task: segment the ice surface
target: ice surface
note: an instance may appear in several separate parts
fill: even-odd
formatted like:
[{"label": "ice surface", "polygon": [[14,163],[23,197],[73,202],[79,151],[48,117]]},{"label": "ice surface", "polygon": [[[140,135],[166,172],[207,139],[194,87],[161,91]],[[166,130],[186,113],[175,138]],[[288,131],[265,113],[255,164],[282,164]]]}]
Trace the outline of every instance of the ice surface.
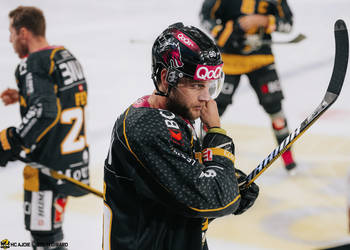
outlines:
[{"label": "ice surface", "polygon": [[[19,5],[34,5],[43,9],[47,20],[47,38],[52,45],[64,45],[80,59],[87,77],[89,90],[88,105],[88,140],[91,151],[92,180],[95,187],[101,189],[102,183],[103,161],[109,146],[111,129],[117,116],[129,105],[140,96],[151,93],[153,84],[150,78],[152,42],[158,34],[170,24],[178,21],[198,26],[198,15],[202,1],[198,0],[103,0],[62,0],[58,1],[32,0],[23,1],[15,0],[1,0],[0,8],[0,92],[8,87],[16,88],[13,73],[19,61],[9,42],[8,22],[7,13]],[[284,108],[291,128],[297,127],[316,107],[324,96],[332,71],[334,56],[334,47],[333,24],[339,18],[343,18],[350,27],[350,0],[294,0],[289,3],[294,13],[295,24],[292,34],[274,34],[274,40],[287,40],[299,33],[305,34],[307,39],[296,45],[274,45],[277,66],[285,95]],[[101,249],[102,221],[102,201],[92,195],[85,198],[71,200],[66,215],[64,229],[71,249]],[[0,170],[0,240],[7,238],[11,241],[28,241],[30,236],[23,230],[22,187],[22,165],[17,163]],[[330,110],[307,132],[311,135],[325,137],[330,136],[342,139],[347,148],[338,150],[345,151],[343,161],[338,158],[326,158],[331,162],[341,162],[343,169],[350,165],[349,154],[350,97],[349,73],[340,96]],[[235,96],[234,103],[223,116],[223,124],[227,125],[256,127],[260,129],[270,128],[269,120],[258,103],[253,91],[244,77]],[[234,234],[231,239],[222,239],[216,234],[209,234],[209,243],[212,249],[283,249],[273,244],[253,243],[249,240],[241,241],[245,236]],[[0,103],[0,129],[19,124],[18,105],[6,107]],[[341,225],[343,231],[329,240],[317,241],[306,237],[300,249],[309,249],[319,246],[347,240],[345,228]],[[265,156],[244,151],[242,156],[254,159],[256,163]],[[275,171],[267,179],[273,183],[286,177]],[[345,220],[345,204],[336,201],[333,209],[338,209]],[[244,222],[244,218],[233,218],[232,222],[247,227]],[[258,239],[261,232],[256,227],[251,238]],[[274,200],[261,196],[260,205]],[[284,250],[295,246],[287,238]],[[311,183],[315,186],[319,185],[320,181],[313,177]],[[261,230],[268,228],[269,224],[263,221]],[[274,235],[280,240],[284,239],[282,233]],[[306,154],[302,160],[306,163],[309,159]],[[342,183],[343,179],[335,179],[335,183]],[[345,193],[343,184],[340,193]],[[318,157],[316,147],[314,157]],[[248,148],[256,142],[252,141]],[[268,186],[268,181],[262,182]]]}]

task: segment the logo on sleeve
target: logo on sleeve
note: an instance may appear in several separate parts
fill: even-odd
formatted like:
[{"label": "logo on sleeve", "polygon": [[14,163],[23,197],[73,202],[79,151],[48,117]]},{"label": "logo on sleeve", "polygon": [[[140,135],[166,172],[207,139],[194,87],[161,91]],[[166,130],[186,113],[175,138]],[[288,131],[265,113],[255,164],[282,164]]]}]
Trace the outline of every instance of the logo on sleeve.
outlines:
[{"label": "logo on sleeve", "polygon": [[181,131],[176,129],[169,129],[171,141],[179,145],[183,145],[183,137]]},{"label": "logo on sleeve", "polygon": [[203,149],[202,158],[204,162],[211,161],[213,160],[213,153],[211,149],[205,149],[204,151]]}]

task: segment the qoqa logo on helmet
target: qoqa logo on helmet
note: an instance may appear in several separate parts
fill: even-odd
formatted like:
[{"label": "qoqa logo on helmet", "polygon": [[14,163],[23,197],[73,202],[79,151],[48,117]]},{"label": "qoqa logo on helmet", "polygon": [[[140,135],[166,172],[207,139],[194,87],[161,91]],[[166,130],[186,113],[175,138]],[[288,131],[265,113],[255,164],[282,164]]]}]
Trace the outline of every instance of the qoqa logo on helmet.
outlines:
[{"label": "qoqa logo on helmet", "polygon": [[186,37],[183,33],[178,33],[177,36],[178,39],[184,43],[192,47],[194,46],[190,38]]},{"label": "qoqa logo on helmet", "polygon": [[199,51],[199,48],[197,44],[190,38],[185,34],[179,31],[178,30],[175,34],[175,37],[183,44],[190,49],[195,51]]},{"label": "qoqa logo on helmet", "polygon": [[221,65],[215,66],[198,65],[195,73],[194,78],[196,80],[212,80],[220,78],[222,70],[222,63]]}]

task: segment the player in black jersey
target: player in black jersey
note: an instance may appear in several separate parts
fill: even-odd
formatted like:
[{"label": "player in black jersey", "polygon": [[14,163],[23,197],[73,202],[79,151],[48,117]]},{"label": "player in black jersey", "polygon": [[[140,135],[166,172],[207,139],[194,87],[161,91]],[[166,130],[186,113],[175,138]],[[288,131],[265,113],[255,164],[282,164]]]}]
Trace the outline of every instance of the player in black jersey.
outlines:
[{"label": "player in black jersey", "polygon": [[10,39],[15,51],[21,59],[15,73],[18,89],[7,89],[0,95],[5,105],[19,101],[22,120],[19,126],[6,128],[0,132],[0,165],[5,166],[7,162],[18,159],[20,155],[31,162],[24,169],[24,208],[26,229],[31,232],[34,249],[66,249],[56,244],[63,240],[62,223],[68,195],[81,196],[87,193],[83,190],[62,180],[57,180],[51,177],[48,168],[61,172],[89,185],[89,154],[85,131],[85,117],[84,110],[87,103],[87,86],[80,62],[68,50],[61,46],[49,46],[45,36],[45,20],[42,11],[34,7],[20,6],[9,13],[10,25]]},{"label": "player in black jersey", "polygon": [[[289,131],[286,118],[282,108],[282,103],[283,95],[275,65],[274,55],[273,55],[270,44],[272,32],[282,32],[286,33],[291,31],[293,23],[293,15],[288,5],[286,0],[204,0],[200,15],[202,24],[212,35],[215,39],[218,46],[222,52],[222,57],[224,62],[225,82],[221,93],[217,99],[216,98],[220,116],[224,113],[228,105],[232,104],[232,98],[239,84],[241,76],[244,74],[248,77],[250,84],[256,93],[260,103],[271,119],[272,126],[277,142],[280,143],[289,135]],[[290,170],[296,167],[291,151],[287,150],[282,156],[286,169]]]},{"label": "player in black jersey", "polygon": [[[152,76],[156,89],[152,95],[140,98],[125,111],[117,120],[113,129],[111,143],[104,170],[104,249],[143,250],[201,250],[208,249],[205,233],[211,220],[226,215],[242,213],[252,206],[258,195],[259,187],[253,183],[248,189],[240,190],[239,185],[245,177],[244,173],[235,168],[234,144],[232,140],[220,126],[220,120],[216,104],[213,98],[219,93],[223,78],[221,54],[213,41],[200,30],[192,26],[184,26],[181,22],[170,26],[156,39],[152,49],[153,72]],[[209,129],[202,142],[198,140],[192,122],[199,117]]]}]

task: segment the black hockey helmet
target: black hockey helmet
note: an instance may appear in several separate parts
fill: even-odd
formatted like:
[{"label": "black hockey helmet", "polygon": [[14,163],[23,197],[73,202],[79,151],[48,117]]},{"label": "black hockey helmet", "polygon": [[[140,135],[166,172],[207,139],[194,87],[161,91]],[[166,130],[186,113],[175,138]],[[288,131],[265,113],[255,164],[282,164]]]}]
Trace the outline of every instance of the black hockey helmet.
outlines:
[{"label": "black hockey helmet", "polygon": [[[224,75],[222,69],[223,63],[220,52],[213,40],[199,29],[192,26],[184,26],[183,23],[176,23],[171,25],[158,36],[153,45],[152,50],[152,78],[157,91],[156,95],[168,96],[172,87],[176,87],[179,79],[185,77],[201,81],[210,81],[210,86],[209,91],[212,98],[216,98],[220,92],[224,81]],[[163,68],[167,69],[167,81],[169,85],[167,93],[160,91],[158,87],[160,80],[160,74]]]}]

